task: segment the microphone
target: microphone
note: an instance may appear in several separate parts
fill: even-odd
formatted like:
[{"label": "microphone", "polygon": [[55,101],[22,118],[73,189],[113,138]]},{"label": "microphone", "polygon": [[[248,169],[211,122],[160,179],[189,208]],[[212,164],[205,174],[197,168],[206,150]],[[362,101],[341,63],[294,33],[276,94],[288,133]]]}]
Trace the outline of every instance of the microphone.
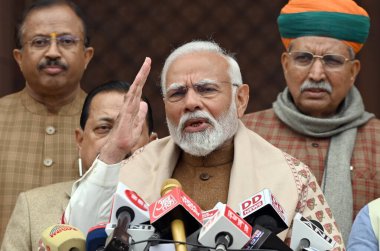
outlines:
[{"label": "microphone", "polygon": [[227,205],[222,205],[224,206],[217,208],[219,209],[212,218],[208,220],[206,224],[201,228],[198,240],[202,245],[215,247],[215,250],[220,251],[224,251],[228,249],[237,249],[241,248],[249,241],[252,231],[252,227],[243,219],[237,214]]},{"label": "microphone", "polygon": [[300,213],[296,213],[293,222],[293,229],[291,239],[290,247],[296,251],[305,249],[308,250],[328,250],[333,249],[336,243],[335,241],[325,234],[324,230],[323,230],[322,226],[319,227],[315,224],[309,220],[303,217]]},{"label": "microphone", "polygon": [[[223,203],[219,202],[213,208],[209,210],[203,211],[202,212],[203,225],[204,225],[219,211],[220,207],[223,207],[224,205]],[[192,245],[201,245],[198,240],[199,234],[201,230],[201,228],[199,229],[191,234],[192,235],[188,235],[186,240],[188,244]],[[193,246],[191,249],[191,250],[196,251],[209,251],[209,249],[207,248],[199,248],[201,247],[196,248]]]},{"label": "microphone", "polygon": [[[278,202],[274,196],[269,189],[264,189],[243,201],[240,205],[240,216],[246,220],[252,227],[258,224],[266,228],[275,234],[277,234],[288,228],[286,214],[282,206]],[[265,216],[264,218],[258,216]]]},{"label": "microphone", "polygon": [[[244,249],[252,250],[253,249],[268,249],[282,251],[292,251],[292,249],[287,246],[278,236],[268,229],[259,225],[255,225],[252,231],[253,233],[249,241],[244,247]],[[258,216],[260,217],[258,218],[262,217],[264,216]]]},{"label": "microphone", "polygon": [[[186,242],[186,233],[190,235],[202,226],[202,212],[199,206],[182,191],[180,183],[174,179],[169,179],[164,182],[161,191],[161,198],[151,205],[149,206],[150,220],[151,224],[160,232],[163,238],[170,238],[170,229],[172,234],[172,239],[177,242]],[[186,244],[175,243],[176,251],[186,251]]]},{"label": "microphone", "polygon": [[106,240],[108,236],[105,230],[106,226],[105,222],[104,224],[99,224],[89,229],[86,240],[86,251],[99,251],[104,250],[106,242]]},{"label": "microphone", "polygon": [[[130,225],[128,229],[127,228],[127,233],[129,234],[131,239],[129,243],[129,245],[132,249],[134,251],[143,251],[146,244],[144,243],[135,243],[138,242],[147,240],[151,238],[155,232],[155,228],[151,225],[145,224],[137,224],[135,225]],[[110,223],[106,225],[105,231],[108,236],[110,236],[106,242],[108,244],[113,235],[113,232],[116,226],[116,224],[112,224]],[[154,239],[151,240],[147,242],[154,242]],[[155,244],[150,244],[153,245]]]},{"label": "microphone", "polygon": [[110,224],[116,224],[118,220],[117,217],[117,213],[119,210],[119,214],[122,210],[126,210],[134,213],[133,215],[131,224],[138,224],[145,223],[149,222],[149,214],[148,209],[149,205],[136,193],[123,183],[119,181],[113,200],[113,204],[111,209]]},{"label": "microphone", "polygon": [[85,251],[85,244],[86,240],[84,235],[79,229],[69,225],[63,224],[57,224],[49,227],[44,230],[41,235],[41,239],[39,244],[40,246],[39,250],[60,251],[74,250],[81,251]]},{"label": "microphone", "polygon": [[202,212],[203,224],[203,225],[207,223],[207,221],[213,217],[221,208],[222,210],[225,204],[221,203],[222,202],[217,202],[217,204],[212,209],[205,211]]},{"label": "microphone", "polygon": [[148,206],[135,192],[131,190],[123,183],[119,182],[113,200],[113,205],[111,210],[110,225],[117,223],[106,245],[105,251],[128,250],[131,242],[131,237],[127,230],[131,224],[138,224],[149,221]]},{"label": "microphone", "polygon": [[[127,232],[130,234],[132,241],[130,245],[133,251],[143,251],[147,245],[149,246],[157,244],[155,242],[155,241],[152,236],[155,234],[155,229],[152,225],[142,224],[138,224],[136,225],[132,225],[129,227]],[[136,244],[134,243],[147,240],[149,239],[148,243],[145,242]]]}]

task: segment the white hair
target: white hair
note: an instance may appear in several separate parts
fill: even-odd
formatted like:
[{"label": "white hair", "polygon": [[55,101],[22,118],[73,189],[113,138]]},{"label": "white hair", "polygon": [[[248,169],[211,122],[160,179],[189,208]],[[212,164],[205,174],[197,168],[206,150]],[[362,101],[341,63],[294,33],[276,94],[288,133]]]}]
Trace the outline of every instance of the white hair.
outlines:
[{"label": "white hair", "polygon": [[231,83],[241,85],[242,83],[242,77],[239,66],[237,62],[232,55],[230,55],[216,43],[212,41],[192,41],[181,46],[174,50],[167,58],[161,73],[161,83],[162,93],[166,93],[166,78],[167,72],[171,64],[178,58],[184,55],[199,52],[209,52],[214,53],[220,55],[225,58],[229,65],[228,74],[229,74]]}]

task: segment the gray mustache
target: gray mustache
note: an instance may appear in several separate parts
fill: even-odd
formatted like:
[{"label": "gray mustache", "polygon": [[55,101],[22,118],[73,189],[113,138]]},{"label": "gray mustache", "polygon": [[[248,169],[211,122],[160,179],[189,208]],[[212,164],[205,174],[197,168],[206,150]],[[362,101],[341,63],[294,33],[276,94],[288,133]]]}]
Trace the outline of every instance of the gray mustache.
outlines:
[{"label": "gray mustache", "polygon": [[58,59],[45,59],[45,60],[40,63],[39,62],[38,69],[40,70],[45,68],[49,66],[57,66],[63,68],[65,70],[67,70],[67,65]]},{"label": "gray mustache", "polygon": [[300,89],[301,93],[309,89],[321,89],[329,93],[333,92],[332,91],[332,87],[330,83],[326,81],[318,82],[318,83],[307,80],[301,85]]}]

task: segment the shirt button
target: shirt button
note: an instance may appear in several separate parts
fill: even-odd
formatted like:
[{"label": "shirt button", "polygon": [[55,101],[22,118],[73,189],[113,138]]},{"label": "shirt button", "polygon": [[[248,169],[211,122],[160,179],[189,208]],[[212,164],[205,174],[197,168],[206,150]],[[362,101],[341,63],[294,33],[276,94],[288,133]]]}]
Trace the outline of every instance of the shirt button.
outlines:
[{"label": "shirt button", "polygon": [[312,146],[316,148],[319,147],[319,144],[314,142],[313,144],[312,142]]},{"label": "shirt button", "polygon": [[51,135],[55,133],[56,129],[52,126],[48,126],[48,128],[47,126],[45,130],[48,135]]},{"label": "shirt button", "polygon": [[207,173],[201,173],[203,174],[199,174],[201,175],[199,176],[201,180],[206,181],[210,179],[210,175]]},{"label": "shirt button", "polygon": [[44,159],[43,163],[46,167],[50,167],[53,163],[53,160],[49,158],[45,158],[47,159]]}]

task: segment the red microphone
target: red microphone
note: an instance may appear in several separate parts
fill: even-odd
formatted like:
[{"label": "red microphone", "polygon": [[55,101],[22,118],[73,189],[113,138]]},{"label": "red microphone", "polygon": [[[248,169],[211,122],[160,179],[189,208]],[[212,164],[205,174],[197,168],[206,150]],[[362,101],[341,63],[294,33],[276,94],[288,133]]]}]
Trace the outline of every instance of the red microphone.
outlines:
[{"label": "red microphone", "polygon": [[[169,179],[164,182],[161,191],[161,198],[149,206],[150,220],[151,224],[161,233],[162,238],[170,238],[170,231],[172,234],[172,240],[180,242],[186,242],[186,234],[190,235],[202,226],[202,211],[199,206],[182,191],[180,183],[174,179]],[[186,245],[177,243],[176,242],[175,247],[177,251],[186,251]]]}]

